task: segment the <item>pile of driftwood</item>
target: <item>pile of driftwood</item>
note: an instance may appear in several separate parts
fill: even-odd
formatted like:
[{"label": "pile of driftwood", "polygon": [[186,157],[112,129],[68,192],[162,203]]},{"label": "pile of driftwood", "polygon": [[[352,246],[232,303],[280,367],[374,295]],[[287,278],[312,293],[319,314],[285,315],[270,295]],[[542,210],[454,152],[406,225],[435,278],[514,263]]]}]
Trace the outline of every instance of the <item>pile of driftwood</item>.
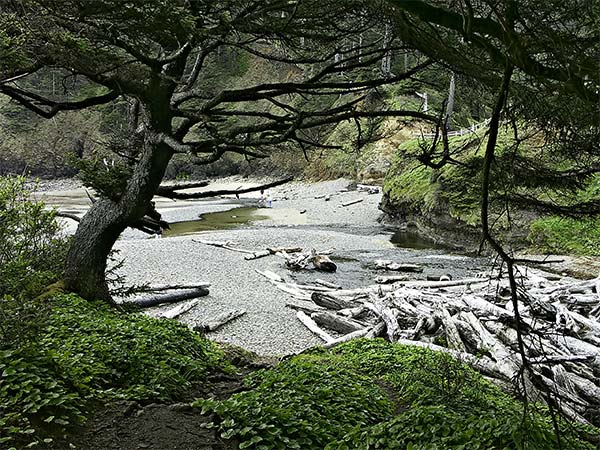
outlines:
[{"label": "pile of driftwood", "polygon": [[271,272],[260,272],[276,286],[294,297],[286,305],[297,310],[297,318],[309,329],[323,340],[326,348],[355,338],[382,336],[393,342],[424,347],[452,354],[504,387],[515,386],[515,380],[520,380],[521,393],[534,400],[547,400],[549,391],[565,414],[584,423],[591,417],[597,423],[600,400],[600,278],[584,281],[558,277],[533,269],[520,270],[519,326],[523,336],[525,364],[518,348],[517,327],[507,279],[489,275],[470,279],[437,281],[415,280],[355,289],[339,289],[321,284],[305,285],[284,282],[282,278]]}]

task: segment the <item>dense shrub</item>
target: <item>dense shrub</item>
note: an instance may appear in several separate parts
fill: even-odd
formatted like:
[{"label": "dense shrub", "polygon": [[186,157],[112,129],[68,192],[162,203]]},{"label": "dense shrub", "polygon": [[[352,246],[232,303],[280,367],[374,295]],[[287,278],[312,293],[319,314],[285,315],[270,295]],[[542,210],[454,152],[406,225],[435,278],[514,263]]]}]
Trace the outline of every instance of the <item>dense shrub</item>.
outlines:
[{"label": "dense shrub", "polygon": [[22,445],[32,446],[53,441],[52,436],[60,435],[67,427],[82,423],[85,418],[83,411],[84,407],[84,400],[55,362],[48,354],[32,346],[28,346],[21,348],[0,350],[0,448],[9,448]]},{"label": "dense shrub", "polygon": [[46,285],[57,278],[62,272],[67,245],[64,238],[59,237],[55,211],[45,209],[44,203],[32,199],[30,191],[26,190],[24,177],[0,177],[0,295],[10,294],[16,297],[34,296]]},{"label": "dense shrub", "polygon": [[578,219],[563,217],[553,216],[539,219],[532,223],[529,238],[532,244],[539,250],[556,254],[573,254],[595,256],[600,256],[600,218],[592,218]]},{"label": "dense shrub", "polygon": [[126,314],[115,310],[105,303],[86,301],[74,295],[63,295],[50,300],[51,305],[44,324],[35,340],[0,349],[0,445],[39,443],[65,433],[71,425],[83,423],[86,407],[91,401],[120,398],[142,400],[178,400],[189,394],[194,386],[204,382],[208,373],[218,369],[230,370],[224,362],[222,352],[211,342],[175,321],[155,319],[134,313]]},{"label": "dense shrub", "polygon": [[333,439],[338,438],[359,424],[371,425],[392,416],[392,403],[387,399],[383,390],[372,383],[370,379],[352,372],[341,371],[319,358],[299,357],[286,362],[271,370],[261,371],[250,378],[248,383],[252,390],[235,395],[226,401],[198,400],[195,406],[201,406],[205,412],[212,411],[221,417],[222,421],[218,426],[222,432],[221,436],[226,439],[233,438],[240,441],[239,448],[292,449],[320,449]]}]

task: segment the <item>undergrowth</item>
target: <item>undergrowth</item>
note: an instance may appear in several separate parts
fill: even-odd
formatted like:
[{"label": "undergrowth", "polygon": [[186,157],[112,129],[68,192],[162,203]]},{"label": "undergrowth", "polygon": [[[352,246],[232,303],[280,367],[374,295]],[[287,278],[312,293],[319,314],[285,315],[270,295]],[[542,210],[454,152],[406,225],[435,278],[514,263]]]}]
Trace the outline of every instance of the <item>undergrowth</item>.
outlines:
[{"label": "undergrowth", "polygon": [[223,353],[210,341],[175,321],[155,319],[135,313],[124,314],[103,303],[86,301],[74,295],[62,295],[52,299],[51,311],[45,320],[45,324],[34,341],[0,350],[0,372],[2,376],[0,386],[0,442],[38,444],[64,433],[73,425],[81,424],[92,401],[115,399],[131,399],[147,401],[180,400],[188,396],[195,386],[204,382],[208,373],[217,369],[228,370],[230,366],[224,362]]},{"label": "undergrowth", "polygon": [[[564,161],[551,159],[532,144],[521,143],[517,150],[511,134],[503,131],[500,136],[492,171],[492,182],[490,196],[490,205],[492,209],[492,222],[500,240],[506,239],[522,247],[533,246],[532,250],[552,253],[600,256],[600,219],[596,217],[577,217],[579,212],[572,206],[580,202],[597,203],[600,198],[600,176],[596,175],[583,182],[574,183],[565,177],[550,184],[532,168],[539,161],[557,170],[563,169]],[[457,163],[445,165],[437,169],[428,168],[418,160],[430,142],[417,139],[408,140],[400,145],[385,180],[384,189],[386,208],[388,212],[398,211],[404,215],[420,217],[427,223],[434,217],[450,217],[470,226],[479,226],[481,197],[480,186],[483,147],[486,143],[486,137],[468,136],[449,138],[450,151]],[[551,208],[544,209],[531,203],[530,199],[535,199],[567,209],[572,207],[573,217],[545,216]],[[439,144],[434,154],[439,155],[442,150]],[[507,213],[507,205],[512,212]]]},{"label": "undergrowth", "polygon": [[190,332],[186,326],[172,320],[159,320],[135,313],[124,314],[101,302],[90,302],[74,295],[57,297],[45,331],[39,342],[41,346],[49,352],[65,374],[75,383],[82,392],[92,394],[96,397],[129,398],[162,400],[169,399],[181,399],[195,383],[203,382],[209,370],[220,365],[222,354],[215,345],[197,333]]},{"label": "undergrowth", "polygon": [[[545,412],[533,410],[523,421],[523,405],[498,389],[473,370],[445,354],[423,349],[390,344],[380,339],[372,340],[361,339],[341,345],[332,351],[316,351],[291,358],[273,369],[259,372],[248,379],[249,391],[237,394],[224,401],[198,400],[194,403],[205,412],[215,413],[218,419],[213,425],[224,439],[228,439],[242,448],[265,449],[325,449],[330,450],[363,449],[554,449],[556,444],[552,427]],[[577,439],[577,432],[565,426],[563,432],[563,449],[591,449],[595,447]]]}]

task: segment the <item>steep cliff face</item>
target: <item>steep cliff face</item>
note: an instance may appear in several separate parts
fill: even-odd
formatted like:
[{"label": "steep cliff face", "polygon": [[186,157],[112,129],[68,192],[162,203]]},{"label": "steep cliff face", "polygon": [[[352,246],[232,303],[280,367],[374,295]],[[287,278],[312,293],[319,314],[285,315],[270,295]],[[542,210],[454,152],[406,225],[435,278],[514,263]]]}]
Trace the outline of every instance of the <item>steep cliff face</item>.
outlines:
[{"label": "steep cliff face", "polygon": [[[424,142],[418,139],[407,140],[398,145],[385,179],[383,197],[380,208],[385,214],[383,221],[398,226],[411,228],[434,242],[469,251],[478,250],[481,241],[480,222],[480,172],[482,160],[480,149],[486,139],[471,135],[450,138],[451,151],[459,155],[460,164],[451,164],[435,170],[424,166],[416,159],[422,153]],[[494,234],[506,247],[518,250],[527,249],[558,254],[600,255],[600,217],[570,218],[554,216],[536,206],[534,202],[522,201],[529,198],[555,201],[568,208],[572,201],[596,201],[600,196],[600,177],[596,176],[572,192],[559,185],[544,187],[538,185],[535,172],[522,172],[514,162],[519,159],[531,162],[534,154],[526,145],[521,145],[520,153],[514,153],[510,135],[506,134],[501,138],[493,170],[493,183],[491,187],[491,202],[492,214],[490,218]]]},{"label": "steep cliff face", "polygon": [[408,231],[413,231],[433,242],[456,250],[473,251],[478,247],[481,233],[478,228],[450,215],[448,205],[440,203],[431,209],[418,209],[406,202],[392,200],[388,192],[385,191],[379,208],[384,214],[382,221],[387,224],[404,228]]},{"label": "steep cliff face", "polygon": [[[440,169],[425,168],[414,156],[420,151],[418,139],[403,143],[392,163],[385,180],[383,197],[380,209],[385,213],[384,222],[400,226],[412,228],[435,242],[451,247],[471,251],[478,250],[481,241],[480,220],[480,199],[479,174],[481,159],[478,150],[482,140],[472,136],[453,138],[451,145],[467,148],[460,165],[447,165]],[[529,224],[540,216],[536,211],[515,207],[509,216],[504,213],[504,203],[499,200],[499,195],[492,198],[494,229],[500,239],[516,247],[524,247],[528,245]]]}]

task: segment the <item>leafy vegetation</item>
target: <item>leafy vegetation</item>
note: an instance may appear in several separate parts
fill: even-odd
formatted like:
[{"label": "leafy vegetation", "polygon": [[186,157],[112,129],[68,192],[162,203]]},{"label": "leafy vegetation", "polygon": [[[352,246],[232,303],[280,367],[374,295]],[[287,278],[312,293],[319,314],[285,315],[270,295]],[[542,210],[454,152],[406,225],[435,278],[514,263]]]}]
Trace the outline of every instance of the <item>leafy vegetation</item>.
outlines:
[{"label": "leafy vegetation", "polygon": [[123,314],[100,302],[90,302],[73,295],[63,295],[52,298],[50,310],[34,340],[2,345],[0,349],[0,371],[2,375],[0,387],[0,435],[5,437],[6,442],[41,442],[65,431],[70,426],[83,423],[90,401],[114,399],[161,400],[180,400],[205,381],[208,374],[216,370],[231,370],[217,346],[200,335],[187,329],[184,325],[168,320],[159,320],[133,313]]},{"label": "leafy vegetation", "polygon": [[[572,212],[574,217],[551,215],[542,216],[543,211],[538,209],[533,200],[554,201],[559,207],[567,209],[580,202],[597,202],[600,197],[600,178],[596,176],[583,183],[557,179],[553,186],[545,186],[532,170],[532,158],[547,158],[533,143],[521,142],[517,144],[505,129],[500,137],[495,161],[493,166],[492,201],[496,229],[503,232],[511,228],[516,229],[523,237],[522,242],[517,242],[517,236],[511,235],[512,242],[521,246],[532,245],[534,251],[586,255],[599,255],[600,241],[600,221],[595,217],[577,217],[579,212],[575,207]],[[478,226],[480,221],[480,172],[483,160],[479,149],[486,144],[487,138],[467,137],[450,138],[450,152],[461,162],[436,169],[424,166],[417,159],[428,143],[415,139],[400,144],[385,181],[384,190],[391,211],[398,211],[428,220],[432,216],[448,216],[464,224]],[[563,160],[557,159],[555,163],[557,170],[563,165]],[[511,215],[504,214],[508,204],[512,210]]]},{"label": "leafy vegetation", "polygon": [[58,235],[58,228],[55,218],[55,212],[46,209],[43,203],[31,199],[31,193],[26,187],[24,177],[0,177],[0,295],[25,296],[38,293],[40,289],[57,278],[61,273],[66,252],[66,241]]},{"label": "leafy vegetation", "polygon": [[21,348],[0,349],[0,448],[7,448],[22,445],[32,447],[53,441],[53,436],[59,435],[71,426],[81,424],[85,421],[85,402],[83,396],[72,384],[72,380],[65,376],[52,357],[43,351],[32,346]]},{"label": "leafy vegetation", "polygon": [[[521,404],[485,380],[476,372],[445,354],[424,349],[391,344],[380,339],[372,340],[361,339],[341,345],[330,351],[316,351],[295,357],[270,370],[262,371],[249,378],[248,386],[251,390],[233,396],[225,401],[197,400],[195,405],[218,415],[219,421],[216,425],[223,438],[233,440],[242,448],[270,449],[274,448],[379,449],[484,449],[495,448],[518,449],[551,449],[556,443],[551,424],[546,419],[544,413],[533,412],[524,423]],[[562,448],[593,449],[591,445],[577,439],[577,433],[566,431]]]},{"label": "leafy vegetation", "polygon": [[158,320],[139,314],[126,314],[114,311],[110,306],[97,302],[86,301],[76,296],[63,296],[55,299],[51,315],[48,319],[46,330],[39,343],[50,352],[62,371],[85,393],[92,393],[97,397],[108,397],[150,399],[181,399],[195,384],[203,381],[209,370],[219,366],[222,354],[213,343],[196,333],[190,332],[186,326],[174,321]]},{"label": "leafy vegetation", "polygon": [[[376,449],[397,450],[470,450],[504,449],[526,449],[535,450],[556,448],[557,443],[549,425],[538,418],[534,421],[523,421],[522,415],[516,410],[510,413],[498,414],[494,411],[479,410],[475,412],[457,412],[443,405],[437,406],[418,406],[388,421],[380,423],[364,431],[356,431],[347,435],[343,439],[327,446],[326,450],[347,450],[351,449],[362,450]],[[574,449],[594,449],[593,445],[578,441],[573,433],[562,442],[563,448]]]},{"label": "leafy vegetation", "polygon": [[221,402],[213,400],[198,400],[195,404],[202,407],[204,412],[215,412],[223,419],[219,426],[222,438],[239,440],[241,448],[303,449],[308,448],[322,448],[333,439],[342,435],[358,424],[373,424],[391,416],[392,404],[386,397],[382,389],[372,384],[369,378],[359,376],[354,372],[343,372],[323,359],[310,357],[297,357],[291,361],[281,364],[274,369],[260,372],[249,378],[248,385],[252,390],[233,396],[229,399]]}]

